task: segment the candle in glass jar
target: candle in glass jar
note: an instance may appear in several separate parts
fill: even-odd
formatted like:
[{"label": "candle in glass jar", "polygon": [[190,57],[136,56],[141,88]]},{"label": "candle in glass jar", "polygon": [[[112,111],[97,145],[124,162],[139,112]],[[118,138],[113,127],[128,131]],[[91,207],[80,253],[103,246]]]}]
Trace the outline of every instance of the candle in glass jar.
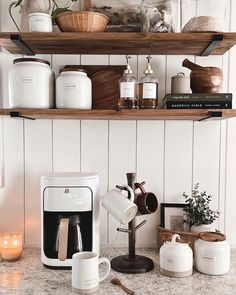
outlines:
[{"label": "candle in glass jar", "polygon": [[22,233],[20,232],[9,232],[5,233],[0,233],[0,255],[3,260],[8,261],[14,261],[20,258],[22,253]]}]

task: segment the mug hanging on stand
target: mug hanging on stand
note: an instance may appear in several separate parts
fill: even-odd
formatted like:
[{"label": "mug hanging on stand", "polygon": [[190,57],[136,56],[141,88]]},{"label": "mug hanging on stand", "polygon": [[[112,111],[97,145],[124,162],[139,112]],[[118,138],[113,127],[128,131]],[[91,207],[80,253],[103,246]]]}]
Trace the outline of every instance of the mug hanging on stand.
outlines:
[{"label": "mug hanging on stand", "polygon": [[151,214],[155,212],[157,210],[158,206],[158,202],[157,198],[155,194],[151,192],[146,192],[143,186],[146,183],[144,182],[140,183],[135,183],[135,187],[136,189],[140,189],[141,193],[136,196],[136,198],[135,203],[137,204],[139,213],[143,215],[146,214]]},{"label": "mug hanging on stand", "polygon": [[[137,206],[134,203],[134,193],[130,186],[125,185],[121,187],[123,188],[115,189],[114,189],[108,192],[104,197],[102,203],[103,207],[114,217],[120,222],[120,223],[125,224],[129,223],[136,215],[138,210]],[[123,189],[124,190],[128,190],[129,194],[129,198],[122,194]]]}]

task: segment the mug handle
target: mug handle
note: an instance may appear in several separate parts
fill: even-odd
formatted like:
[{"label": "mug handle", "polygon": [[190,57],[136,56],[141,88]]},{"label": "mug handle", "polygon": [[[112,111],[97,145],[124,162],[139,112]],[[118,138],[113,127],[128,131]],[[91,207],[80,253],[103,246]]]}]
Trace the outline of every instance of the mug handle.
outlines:
[{"label": "mug handle", "polygon": [[110,273],[111,267],[110,262],[107,258],[103,257],[101,257],[100,259],[99,257],[98,264],[99,265],[103,263],[105,263],[106,264],[108,268],[106,272],[101,276],[99,276],[99,282],[100,282],[106,279]]},{"label": "mug handle", "polygon": [[[133,190],[130,186],[126,185],[122,185],[123,188],[127,188],[126,189],[130,194],[130,198],[128,199],[132,202],[134,202],[134,198],[135,198]],[[120,189],[123,190],[125,189]]]}]

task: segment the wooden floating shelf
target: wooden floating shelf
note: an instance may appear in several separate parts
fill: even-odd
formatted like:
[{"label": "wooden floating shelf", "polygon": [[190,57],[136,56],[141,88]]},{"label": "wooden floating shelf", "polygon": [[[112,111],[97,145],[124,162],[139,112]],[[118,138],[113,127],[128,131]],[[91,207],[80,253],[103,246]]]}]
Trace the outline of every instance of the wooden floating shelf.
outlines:
[{"label": "wooden floating shelf", "polygon": [[0,33],[0,45],[13,54],[26,54],[30,55],[39,54],[133,54],[182,55],[222,55],[236,44],[236,33],[169,33],[114,33],[110,32],[96,33],[15,33]]},{"label": "wooden floating shelf", "polygon": [[115,110],[95,110],[97,109],[89,110],[65,109],[0,109],[0,116],[4,116],[19,117],[35,119],[64,119],[99,120],[184,120],[201,121],[209,118],[226,119],[236,117],[236,109],[219,109],[215,110],[203,109],[191,109],[171,110],[161,109],[133,110],[123,110],[119,111]]}]

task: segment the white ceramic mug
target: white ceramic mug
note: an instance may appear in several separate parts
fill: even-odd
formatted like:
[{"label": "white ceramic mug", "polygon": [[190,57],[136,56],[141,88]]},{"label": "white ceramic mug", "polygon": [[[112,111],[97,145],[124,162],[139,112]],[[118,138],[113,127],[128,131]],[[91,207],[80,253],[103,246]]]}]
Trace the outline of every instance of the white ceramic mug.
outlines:
[{"label": "white ceramic mug", "polygon": [[[110,272],[111,267],[108,259],[104,257],[99,258],[95,252],[81,252],[75,253],[72,257],[72,287],[77,293],[82,294],[88,294],[93,293],[97,291],[99,286],[99,282],[100,282],[107,278]],[[99,265],[103,263],[107,265],[107,269],[103,275],[99,276]]]},{"label": "white ceramic mug", "polygon": [[28,15],[29,27],[29,31],[32,32],[51,32],[53,31],[52,20],[50,15],[45,13],[32,13]]},{"label": "white ceramic mug", "polygon": [[131,187],[130,187],[126,185],[122,186],[124,187],[129,191],[130,195],[130,199],[124,195],[122,194],[122,190],[120,189],[114,189],[108,192],[104,197],[102,203],[103,207],[107,209],[107,211],[121,223],[126,224],[132,220],[136,215],[138,210],[138,208],[136,204],[134,204],[134,193]]}]

